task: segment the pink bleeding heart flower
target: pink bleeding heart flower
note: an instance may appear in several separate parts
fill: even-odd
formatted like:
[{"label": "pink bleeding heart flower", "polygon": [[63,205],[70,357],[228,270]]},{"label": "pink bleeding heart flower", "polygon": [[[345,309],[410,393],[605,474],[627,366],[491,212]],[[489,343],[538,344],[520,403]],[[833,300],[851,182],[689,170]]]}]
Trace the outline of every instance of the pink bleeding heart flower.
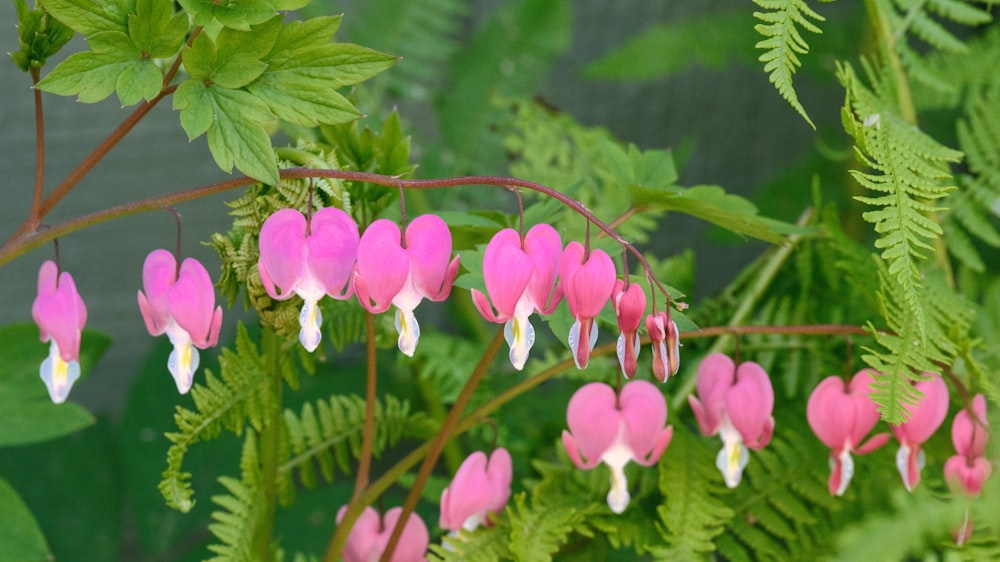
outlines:
[{"label": "pink bleeding heart flower", "polygon": [[[342,562],[376,562],[381,558],[393,531],[402,513],[402,507],[391,508],[382,518],[372,507],[366,507],[355,523],[348,536],[342,554]],[[414,513],[409,517],[391,558],[389,562],[427,562],[426,554],[429,544],[429,533],[426,526],[420,517]],[[336,520],[339,525],[348,506],[343,506],[338,511]]]},{"label": "pink bleeding heart flower", "polygon": [[260,232],[258,269],[262,283],[269,296],[277,300],[286,300],[294,294],[300,296],[304,302],[300,315],[300,342],[310,353],[318,347],[321,337],[322,315],[316,303],[326,294],[341,301],[354,295],[348,282],[356,259],[359,240],[358,227],[352,218],[339,208],[325,208],[314,212],[309,222],[299,211],[292,209],[281,209],[267,218]]},{"label": "pink bleeding heart flower", "polygon": [[829,489],[832,495],[841,496],[845,492],[854,472],[854,464],[850,453],[865,454],[875,450],[885,444],[891,436],[887,433],[880,433],[873,436],[865,443],[861,443],[880,419],[876,404],[869,397],[872,380],[871,371],[866,369],[856,373],[846,387],[843,379],[832,375],[821,381],[810,397],[807,406],[808,423],[819,439],[831,449],[830,457],[831,475],[829,481]]},{"label": "pink bleeding heart flower", "polygon": [[362,306],[372,313],[383,313],[391,304],[396,306],[395,322],[398,335],[398,347],[405,355],[412,356],[420,336],[419,326],[413,312],[424,297],[439,303],[449,296],[459,265],[458,255],[451,259],[451,236],[445,221],[434,215],[422,215],[412,220],[406,228],[405,236],[401,237],[399,228],[394,222],[383,219],[375,220],[362,234],[358,248],[357,263],[353,280],[354,289]]},{"label": "pink bleeding heart flower", "polygon": [[924,442],[930,438],[943,422],[947,414],[949,398],[947,387],[938,373],[922,373],[930,379],[915,382],[915,388],[924,395],[917,404],[904,406],[910,415],[908,421],[898,425],[891,426],[894,434],[900,445],[896,458],[896,464],[906,488],[911,492],[920,482],[920,473],[926,462],[925,455],[921,447]]},{"label": "pink bleeding heart flower", "polygon": [[200,262],[191,258],[185,259],[178,270],[175,256],[167,250],[157,249],[148,254],[143,267],[143,291],[138,291],[138,304],[148,332],[154,336],[166,333],[174,348],[168,359],[168,369],[175,381],[178,391],[182,394],[188,393],[193,381],[193,376],[199,365],[199,354],[196,348],[205,349],[216,345],[222,321],[222,306],[215,306],[214,288],[208,272]]},{"label": "pink bleeding heart flower", "polygon": [[634,380],[625,384],[619,396],[607,384],[595,382],[583,386],[571,397],[567,410],[567,423],[570,430],[562,432],[562,442],[572,461],[581,469],[590,469],[602,462],[609,467],[611,488],[607,496],[608,507],[615,513],[621,513],[627,508],[630,498],[624,467],[632,460],[646,467],[655,464],[669,444],[673,431],[672,426],[664,427],[667,416],[667,407],[662,394],[653,384],[642,380]]},{"label": "pink bleeding heart flower", "polygon": [[620,333],[617,344],[617,354],[622,372],[627,379],[633,377],[637,369],[637,358],[640,348],[640,339],[638,332],[645,311],[646,303],[645,293],[641,286],[636,283],[629,283],[627,287],[624,280],[616,280],[612,296],[612,300]]},{"label": "pink bleeding heart flower", "polygon": [[42,342],[51,342],[48,357],[42,362],[39,373],[47,388],[52,402],[59,404],[65,401],[73,385],[80,376],[79,353],[81,334],[87,318],[87,310],[78,292],[72,277],[68,272],[60,273],[54,261],[44,261],[39,271],[37,295],[32,305],[32,314]]},{"label": "pink bleeding heart flower", "polygon": [[697,397],[689,396],[688,400],[702,433],[707,436],[719,434],[723,442],[723,447],[717,455],[716,464],[729,488],[734,488],[740,483],[743,472],[749,460],[748,448],[758,450],[767,445],[771,439],[774,427],[773,409],[774,401],[773,389],[767,374],[759,364],[752,362],[741,363],[738,368],[728,356],[720,353],[713,353],[704,358],[699,366],[697,374]]},{"label": "pink bleeding heart flower", "polygon": [[[485,287],[490,298],[474,288],[471,292],[474,303],[483,317],[490,322],[505,323],[505,337],[510,349],[509,357],[514,367],[519,370],[523,368],[534,341],[534,330],[528,319],[529,315],[535,312],[551,315],[561,299],[561,294],[555,284],[562,252],[561,238],[554,228],[546,224],[540,224],[531,228],[522,241],[518,233],[512,229],[503,229],[492,238],[484,252],[483,269]],[[497,309],[494,314],[490,300]]]},{"label": "pink bleeding heart flower", "polygon": [[594,321],[610,298],[615,287],[616,275],[614,263],[605,251],[598,249],[587,251],[579,242],[573,241],[568,244],[562,254],[559,270],[561,291],[575,320],[569,332],[568,343],[578,369],[583,369],[588,365],[591,352],[598,338],[598,328]]},{"label": "pink bleeding heart flower", "polygon": [[653,373],[655,378],[662,383],[669,377],[675,375],[679,369],[679,332],[676,325],[666,312],[655,312],[646,316],[645,323],[653,348]]},{"label": "pink bleeding heart flower", "polygon": [[973,399],[970,413],[969,409],[963,409],[956,414],[952,427],[952,441],[957,453],[946,461],[944,472],[946,480],[953,491],[961,490],[970,497],[978,496],[987,478],[991,475],[992,465],[984,456],[988,435],[985,397],[978,393]]},{"label": "pink bleeding heart flower", "polygon": [[450,484],[442,493],[441,502],[440,527],[456,533],[462,529],[471,531],[481,525],[489,525],[489,516],[500,512],[506,505],[511,494],[512,468],[512,460],[508,450],[499,447],[487,458],[486,454],[480,451],[475,452],[468,456],[459,468]]}]

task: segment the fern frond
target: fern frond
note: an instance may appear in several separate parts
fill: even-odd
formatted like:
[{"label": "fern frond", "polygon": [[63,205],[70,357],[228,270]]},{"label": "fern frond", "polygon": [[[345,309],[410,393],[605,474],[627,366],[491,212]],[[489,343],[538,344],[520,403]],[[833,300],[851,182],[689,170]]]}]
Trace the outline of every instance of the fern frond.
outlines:
[{"label": "fern frond", "polygon": [[405,363],[415,363],[418,376],[430,383],[441,401],[446,404],[453,403],[469,375],[469,366],[474,365],[482,354],[482,346],[467,339],[450,336],[437,332],[421,334],[421,340],[428,343],[418,347],[412,359],[399,359]]},{"label": "fern frond", "polygon": [[529,508],[526,494],[522,492],[513,498],[513,507],[508,507],[511,524],[510,541],[510,549],[514,559],[520,562],[549,562],[562,544],[566,543],[570,535],[575,531],[582,531],[587,511],[571,505],[532,502]]},{"label": "fern frond", "polygon": [[850,64],[838,68],[838,75],[847,92],[842,114],[846,129],[855,138],[857,156],[872,172],[852,170],[851,174],[862,187],[881,194],[876,197],[859,196],[854,198],[877,208],[862,215],[865,220],[875,225],[875,230],[880,236],[875,243],[900,289],[902,298],[917,324],[917,338],[921,345],[926,345],[926,324],[918,299],[921,282],[919,263],[927,250],[933,250],[932,242],[942,234],[942,228],[927,215],[938,210],[933,201],[944,197],[955,188],[947,183],[951,180],[948,163],[960,161],[961,153],[943,146],[898,115],[895,109],[895,98],[891,80],[870,66],[865,66],[873,88],[866,87],[856,76]]},{"label": "fern frond", "polygon": [[493,527],[479,527],[473,532],[462,530],[457,536],[447,535],[443,538],[441,545],[435,544],[430,545],[430,551],[445,562],[496,562],[502,560],[511,560],[510,543],[511,525],[506,513],[494,519]]},{"label": "fern frond", "polygon": [[815,130],[814,124],[799,101],[793,86],[793,76],[801,65],[799,56],[808,53],[809,46],[800,33],[799,27],[813,33],[821,33],[820,28],[811,21],[823,22],[825,18],[810,8],[804,0],[754,0],[755,4],[768,11],[764,12],[754,12],[753,16],[765,23],[756,24],[754,29],[766,38],[756,44],[756,48],[766,51],[757,59],[765,64],[764,69],[779,93],[805,120]]},{"label": "fern frond", "polygon": [[191,391],[195,409],[191,410],[178,406],[175,415],[175,422],[179,431],[167,433],[166,437],[172,442],[167,454],[167,465],[159,488],[168,505],[183,512],[189,511],[193,506],[193,491],[190,485],[190,474],[182,471],[183,460],[189,446],[197,442],[214,439],[225,429],[239,435],[247,422],[259,430],[263,423],[264,402],[267,398],[266,385],[269,377],[258,349],[241,322],[237,329],[235,351],[223,347],[220,357],[220,377],[206,371],[206,384],[195,384]]},{"label": "fern frond", "polygon": [[681,560],[700,560],[704,554],[716,550],[712,540],[733,520],[734,512],[718,497],[725,493],[719,474],[714,470],[709,472],[707,468],[713,465],[713,454],[684,427],[675,427],[671,445],[659,464],[659,487],[665,501],[656,509],[661,520],[658,524],[661,533],[668,546],[651,549],[656,559]]},{"label": "fern frond", "polygon": [[[293,473],[304,486],[310,489],[316,486],[319,474],[328,483],[333,482],[336,468],[346,475],[351,472],[354,460],[360,456],[364,420],[365,402],[361,397],[335,395],[328,399],[304,404],[300,415],[288,409],[284,413],[285,442],[288,448],[285,461],[278,467],[278,486],[282,503],[289,504],[294,497]],[[373,452],[375,456],[405,437],[427,438],[435,431],[435,423],[423,412],[411,413],[408,403],[388,394],[381,400],[376,401]]]},{"label": "fern frond", "polygon": [[219,543],[209,545],[208,549],[217,555],[207,562],[250,562],[256,558],[252,550],[259,515],[265,502],[260,486],[259,461],[256,446],[256,433],[249,429],[245,439],[240,461],[242,480],[224,476],[220,477],[219,481],[227,490],[229,494],[213,496],[212,501],[222,509],[212,512],[213,523],[209,524],[208,529],[218,539]]}]

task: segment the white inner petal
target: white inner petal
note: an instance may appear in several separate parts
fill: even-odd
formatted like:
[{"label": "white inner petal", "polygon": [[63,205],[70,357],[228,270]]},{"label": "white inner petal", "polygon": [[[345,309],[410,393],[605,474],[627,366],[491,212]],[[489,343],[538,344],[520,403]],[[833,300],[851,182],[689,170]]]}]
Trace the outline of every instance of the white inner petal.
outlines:
[{"label": "white inner petal", "polygon": [[321,311],[316,300],[305,300],[299,316],[300,330],[300,342],[307,351],[312,352],[318,347],[321,339],[321,327],[323,319]]},{"label": "white inner petal", "polygon": [[719,431],[724,446],[717,455],[716,466],[722,474],[728,488],[735,488],[741,481],[743,472],[749,461],[749,453],[742,441],[742,437],[729,420],[724,419]]},{"label": "white inner petal", "polygon": [[397,308],[395,314],[395,325],[398,335],[398,346],[400,351],[406,355],[412,357],[415,351],[420,335],[420,328],[412,310],[404,310]]},{"label": "white inner petal", "polygon": [[517,370],[522,370],[527,359],[530,350],[534,342],[535,336],[533,327],[526,316],[515,316],[506,322],[504,333],[505,339],[509,346],[510,350],[509,356],[512,364]]}]

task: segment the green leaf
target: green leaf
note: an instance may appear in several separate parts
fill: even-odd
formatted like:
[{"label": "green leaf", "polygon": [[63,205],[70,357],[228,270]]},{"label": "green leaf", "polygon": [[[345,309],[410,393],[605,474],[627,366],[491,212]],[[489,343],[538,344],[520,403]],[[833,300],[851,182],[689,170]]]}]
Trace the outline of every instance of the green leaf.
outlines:
[{"label": "green leaf", "polygon": [[14,0],[18,22],[17,26],[18,34],[19,50],[9,54],[21,70],[26,72],[33,68],[41,68],[46,62],[48,58],[60,50],[73,37],[73,31],[40,7],[33,10],[29,9],[26,0]]},{"label": "green leaf", "polygon": [[818,34],[822,32],[810,19],[822,22],[825,18],[811,9],[804,0],[754,0],[754,3],[768,11],[764,12],[754,12],[754,17],[764,22],[756,25],[753,29],[766,38],[756,44],[756,48],[766,50],[758,59],[765,64],[764,69],[768,74],[770,82],[775,86],[779,93],[806,121],[815,130],[815,126],[798,99],[791,80],[801,63],[798,56],[808,53],[809,47],[799,31],[799,27]]},{"label": "green leaf", "polygon": [[208,86],[200,82],[190,80],[180,85],[174,99],[174,109],[181,109],[180,122],[191,139],[196,138],[207,131],[209,147],[217,164],[223,171],[231,172],[233,165],[242,173],[269,184],[278,184],[277,167],[268,134],[261,123],[272,118],[268,107],[258,98],[247,91],[224,88],[213,84]]},{"label": "green leaf", "polygon": [[284,120],[308,127],[349,122],[362,115],[349,101],[334,90],[343,86],[356,84],[387,69],[396,61],[394,57],[352,44],[329,43],[339,24],[339,18],[318,18],[304,23],[291,23],[283,27],[273,48],[264,60],[267,70],[247,88],[267,104],[273,113]]},{"label": "green leaf", "polygon": [[274,17],[269,21],[246,31],[223,29],[214,40],[206,34],[201,34],[195,39],[190,47],[185,48],[182,56],[187,71],[192,78],[211,82],[225,88],[237,89],[251,83],[261,75],[268,66],[262,59],[273,48],[281,27],[281,17]]},{"label": "green leaf", "polygon": [[678,211],[707,221],[739,234],[753,237],[772,243],[781,244],[785,239],[772,228],[776,221],[758,216],[756,207],[748,200],[736,195],[726,193],[722,187],[710,185],[703,185],[686,188],[675,186],[657,189],[633,184],[628,190],[635,206],[650,206],[667,210]]},{"label": "green leaf", "polygon": [[51,560],[52,556],[46,543],[45,538],[33,515],[16,492],[4,479],[0,478],[0,559],[7,560],[29,562],[37,561],[41,562]]},{"label": "green leaf", "polygon": [[133,105],[144,99],[148,100],[154,98],[159,92],[162,86],[163,76],[160,70],[152,60],[139,60],[137,64],[130,64],[124,68],[117,78],[115,87],[120,101],[125,106]]},{"label": "green leaf", "polygon": [[41,0],[41,4],[55,18],[75,31],[84,35],[89,36],[105,31],[127,31],[128,6],[125,0],[110,0],[98,2],[93,0]]},{"label": "green leaf", "polygon": [[174,14],[172,0],[136,0],[135,13],[128,16],[128,32],[134,45],[147,56],[155,58],[161,58],[174,56],[183,44],[188,28],[188,20],[184,13]]},{"label": "green leaf", "polygon": [[213,18],[227,28],[242,30],[249,30],[250,26],[262,23],[275,16],[276,10],[273,4],[267,0],[228,0],[224,2],[209,0],[178,0],[185,11],[193,15],[195,25],[202,26],[211,25]]},{"label": "green leaf", "polygon": [[[0,410],[0,446],[19,445],[43,441],[71,433],[94,423],[93,417],[82,407],[74,403],[52,404],[44,384],[39,377],[39,367],[48,353],[48,345],[39,342],[37,327],[31,324],[18,324],[0,327],[0,341],[4,342],[0,349]],[[80,385],[96,361],[110,345],[110,339],[104,335],[88,330],[83,332],[80,357],[81,379],[76,384]]]}]

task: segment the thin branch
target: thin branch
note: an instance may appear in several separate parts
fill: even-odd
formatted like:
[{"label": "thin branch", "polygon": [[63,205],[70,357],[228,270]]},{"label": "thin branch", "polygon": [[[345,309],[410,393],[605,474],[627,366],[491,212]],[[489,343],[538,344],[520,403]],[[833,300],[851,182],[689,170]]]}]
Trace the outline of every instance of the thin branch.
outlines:
[{"label": "thin branch", "polygon": [[367,312],[366,317],[367,380],[366,387],[366,398],[364,424],[364,429],[362,435],[362,445],[353,498],[358,498],[365,490],[368,485],[375,431],[375,411],[377,376],[377,356],[376,351],[374,314]]},{"label": "thin branch", "polygon": [[30,213],[26,224],[29,231],[37,230],[41,217],[40,211],[42,202],[44,184],[45,154],[44,122],[42,98],[42,92],[36,87],[40,79],[40,69],[32,67],[30,73],[33,84],[32,90],[34,99],[36,134],[36,162],[34,191]]}]

